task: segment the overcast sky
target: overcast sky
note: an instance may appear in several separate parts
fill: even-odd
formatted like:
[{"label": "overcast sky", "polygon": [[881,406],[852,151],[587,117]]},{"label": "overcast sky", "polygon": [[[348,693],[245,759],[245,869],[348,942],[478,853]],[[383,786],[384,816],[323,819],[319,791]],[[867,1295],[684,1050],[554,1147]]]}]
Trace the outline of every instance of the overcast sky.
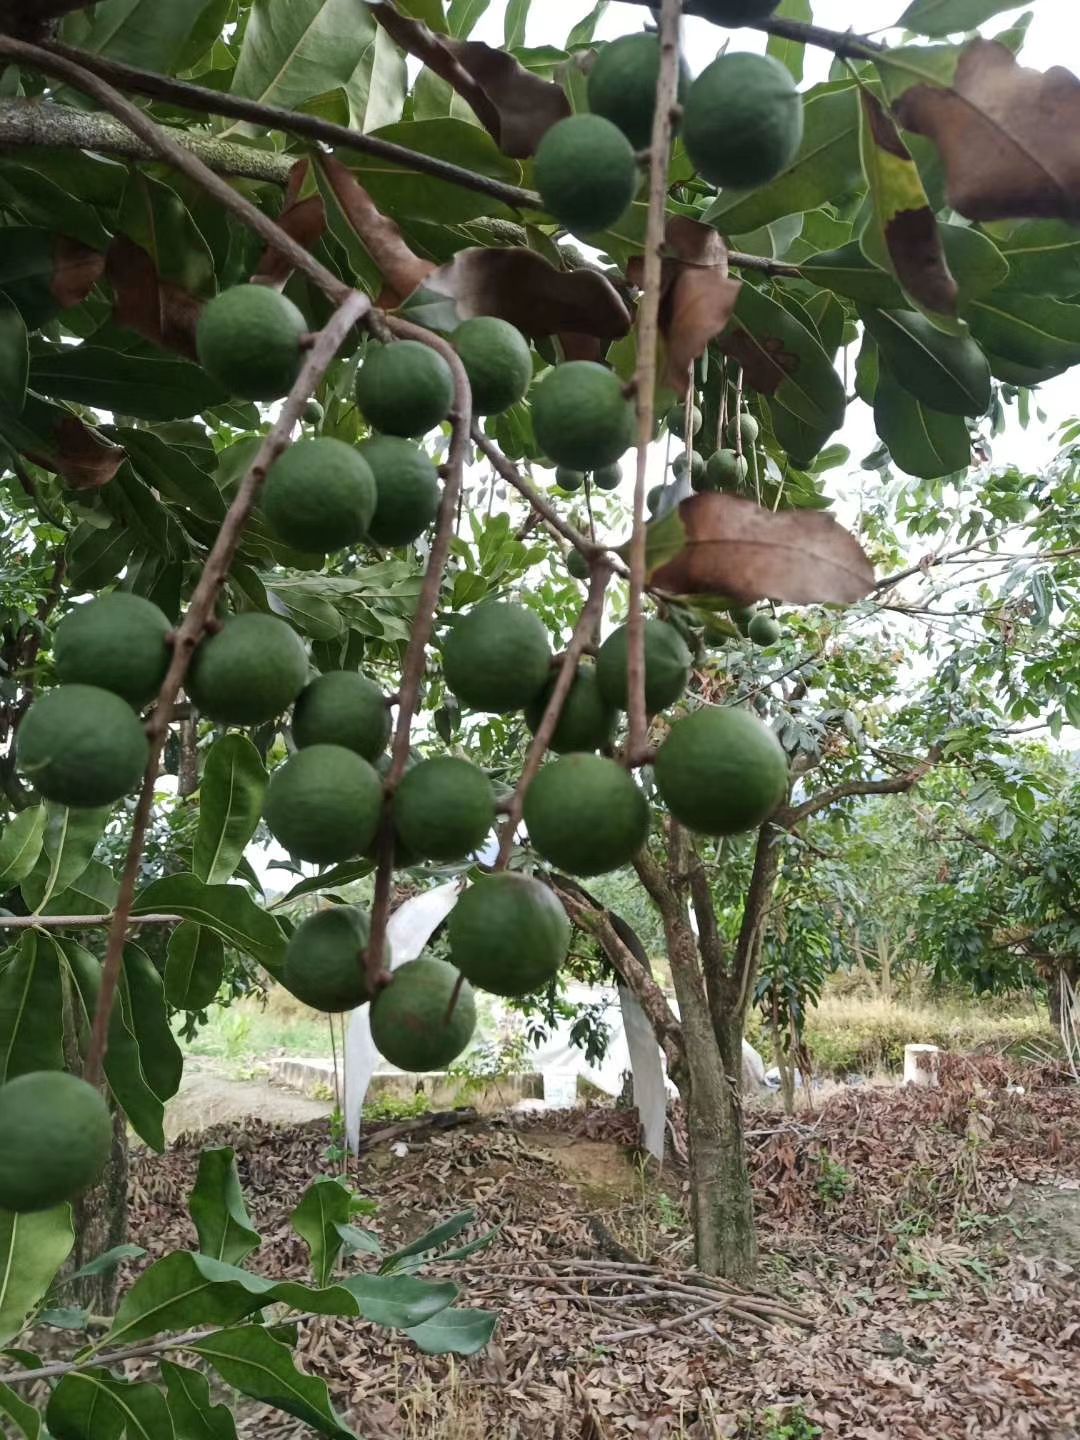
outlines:
[{"label": "overcast sky", "polygon": [[[1058,63],[1080,74],[1080,0],[1029,0],[1029,4],[1002,13],[982,27],[987,36],[999,33],[1027,9],[1035,12],[1021,60],[1040,70]],[[1047,425],[1034,424],[1026,433],[1016,426],[994,443],[994,459],[997,464],[1012,462],[1029,467],[1045,462],[1056,452],[1055,432],[1063,422],[1080,414],[1080,394],[1073,378],[1067,375],[1041,388],[1039,404],[1047,412]],[[814,22],[835,29],[855,28],[885,40],[898,38],[898,32],[887,30],[907,6],[905,0],[813,0]],[[701,19],[690,18],[685,21],[684,47],[689,65],[695,74],[707,65],[727,40],[735,49],[764,50],[767,37],[749,29],[727,32]],[[562,44],[572,26],[591,9],[591,0],[536,0],[530,11],[526,40],[529,45]],[[851,406],[843,435],[856,463],[876,445],[871,413],[860,401]],[[650,13],[643,5],[613,2],[598,27],[598,38],[607,39],[640,29]],[[494,0],[474,31],[474,37],[498,44],[502,43],[505,0]],[[807,83],[825,78],[832,58],[827,53],[810,51],[807,63]]]}]

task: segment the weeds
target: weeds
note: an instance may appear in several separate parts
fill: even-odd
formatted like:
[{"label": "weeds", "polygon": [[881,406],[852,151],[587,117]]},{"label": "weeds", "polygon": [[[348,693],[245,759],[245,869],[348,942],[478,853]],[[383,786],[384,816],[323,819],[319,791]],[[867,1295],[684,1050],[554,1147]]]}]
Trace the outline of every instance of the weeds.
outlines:
[{"label": "weeds", "polygon": [[419,1091],[411,1096],[403,1098],[392,1094],[377,1095],[362,1106],[364,1122],[392,1122],[419,1117],[430,1113],[431,1105],[429,1097],[424,1093]]},{"label": "weeds", "polygon": [[826,1204],[835,1204],[840,1202],[849,1192],[854,1182],[851,1173],[844,1166],[833,1160],[827,1151],[823,1150],[820,1155],[820,1173],[815,1187],[818,1195]]},{"label": "weeds", "polygon": [[822,1429],[811,1421],[802,1406],[797,1405],[783,1410],[769,1409],[753,1419],[750,1429],[745,1432],[745,1440],[815,1440],[823,1434]]}]

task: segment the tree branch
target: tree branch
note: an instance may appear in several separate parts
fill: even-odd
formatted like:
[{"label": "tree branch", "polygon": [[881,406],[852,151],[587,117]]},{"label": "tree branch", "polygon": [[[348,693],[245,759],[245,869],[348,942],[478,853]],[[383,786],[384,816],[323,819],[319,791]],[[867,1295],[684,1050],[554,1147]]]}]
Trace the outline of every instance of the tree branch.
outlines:
[{"label": "tree branch", "polygon": [[683,913],[679,899],[660,865],[655,860],[645,847],[633,859],[632,864],[639,879],[660,913],[666,925],[681,919]]},{"label": "tree branch", "polygon": [[516,831],[521,821],[525,797],[540,767],[577,674],[578,663],[592,639],[594,629],[602,614],[604,597],[611,572],[610,566],[602,556],[593,562],[589,592],[562,660],[557,679],[531,743],[517,784],[510,800],[501,834],[495,868],[500,871],[508,864]]},{"label": "tree branch", "polygon": [[718,928],[715,906],[706,871],[698,852],[690,845],[686,862],[686,871],[690,889],[691,899],[697,925],[699,945],[707,981],[711,975],[718,977],[722,975],[724,964],[724,951]]},{"label": "tree branch", "polygon": [[408,762],[412,721],[418,702],[420,686],[426,663],[426,652],[434,627],[434,617],[453,534],[458,498],[460,494],[470,434],[472,399],[467,375],[455,350],[441,338],[403,319],[388,318],[385,325],[399,338],[416,340],[436,350],[449,365],[454,383],[454,403],[450,416],[451,438],[439,512],[421,590],[410,632],[398,695],[398,713],[392,746],[390,767],[383,783],[386,802],[380,830],[369,942],[363,960],[370,994],[374,994],[385,971],[384,955],[391,894],[393,859],[392,799]]},{"label": "tree branch", "polygon": [[[802,22],[771,17],[743,22],[745,26],[768,34],[825,49],[840,57],[855,59],[874,59],[887,52],[887,47],[866,37],[850,32],[841,32]],[[713,19],[715,12],[715,0],[684,0],[683,8],[686,14]],[[655,7],[655,0],[630,0],[630,2]]]},{"label": "tree branch", "polygon": [[451,162],[414,152],[405,147],[326,120],[276,106],[268,105],[134,67],[55,42],[40,47],[53,55],[65,58],[122,89],[154,99],[162,99],[205,115],[216,115],[290,133],[332,146],[381,159],[496,199],[513,208],[528,210],[543,209],[538,194],[471,171]]},{"label": "tree branch", "polygon": [[[106,928],[113,924],[115,917],[114,912],[101,915],[73,915],[57,916],[37,915],[0,917],[0,930],[57,929],[75,929]],[[160,925],[182,923],[183,917],[167,914],[148,914],[127,917],[126,926]]]},{"label": "tree branch", "polygon": [[906,793],[915,787],[934,767],[941,758],[940,746],[934,745],[925,758],[907,771],[887,779],[846,782],[829,788],[799,805],[781,807],[767,823],[776,827],[789,830],[803,821],[845,798]]},{"label": "tree branch", "polygon": [[350,290],[323,330],[318,333],[273,428],[261,444],[223,522],[192,595],[186,614],[174,635],[171,661],[147,726],[150,749],[109,935],[85,1072],[89,1084],[99,1084],[108,1043],[108,1027],[120,975],[124,945],[147,830],[152,812],[159,763],[168,733],[169,716],[195,650],[204,633],[268,469],[288,445],[304,408],[353,327],[371,313],[370,301],[361,293]]},{"label": "tree branch", "polygon": [[[157,159],[157,150],[135,136],[125,125],[100,112],[78,110],[46,101],[18,99],[0,102],[0,150],[73,147],[140,160]],[[183,148],[198,156],[214,173],[284,185],[296,158],[220,140],[212,136],[167,129],[163,131]]]},{"label": "tree branch", "polygon": [[743,915],[736,947],[734,971],[737,988],[733,1015],[742,1018],[748,1005],[759,955],[764,922],[773,890],[780,859],[780,837],[775,817],[763,823],[758,832],[753,870],[744,905]]},{"label": "tree branch", "polygon": [[57,53],[55,49],[34,45],[0,35],[0,55],[61,78],[96,100],[116,117],[157,155],[186,175],[256,233],[264,242],[283,256],[291,266],[306,275],[338,305],[344,304],[351,292],[348,287],[278,225],[212,170],[197,156],[179,144],[157,124],[110,85],[87,69]]},{"label": "tree branch", "polygon": [[635,379],[635,399],[637,415],[637,455],[633,507],[633,527],[630,545],[630,578],[628,616],[628,736],[625,758],[629,766],[638,763],[646,745],[647,729],[643,597],[647,577],[645,519],[648,453],[653,439],[655,389],[669,162],[674,107],[677,102],[679,64],[681,0],[663,0],[660,17],[660,59],[650,152],[649,191],[641,297],[638,310],[637,364]]},{"label": "tree branch", "polygon": [[94,0],[0,0],[0,31],[24,36],[29,39],[39,38],[47,32],[51,24],[66,15],[90,7]]}]

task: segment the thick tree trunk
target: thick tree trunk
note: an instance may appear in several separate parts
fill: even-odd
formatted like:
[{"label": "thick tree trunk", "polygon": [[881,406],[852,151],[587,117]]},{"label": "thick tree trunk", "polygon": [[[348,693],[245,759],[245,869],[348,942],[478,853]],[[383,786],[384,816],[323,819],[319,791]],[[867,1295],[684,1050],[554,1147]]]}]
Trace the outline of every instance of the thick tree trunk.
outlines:
[{"label": "thick tree trunk", "polygon": [[[128,1141],[126,1119],[121,1111],[114,1116],[113,1143],[109,1161],[100,1183],[73,1203],[72,1214],[75,1242],[73,1251],[60,1278],[74,1273],[106,1251],[127,1241],[127,1222]],[[118,1269],[114,1266],[106,1272],[86,1277],[67,1285],[63,1291],[63,1304],[67,1306],[87,1308],[92,1315],[109,1317],[115,1312],[118,1284]]]},{"label": "thick tree trunk", "polygon": [[1047,1003],[1050,1021],[1059,1034],[1063,1033],[1063,1018],[1062,1007],[1061,976],[1064,975],[1069,984],[1075,987],[1080,984],[1080,960],[1072,956],[1061,958],[1056,966],[1046,979]]},{"label": "thick tree trunk", "polygon": [[668,930],[669,957],[679,1002],[686,1061],[680,1087],[688,1119],[691,1199],[697,1266],[703,1273],[719,1275],[739,1283],[751,1279],[756,1268],[757,1252],[750,1179],[745,1155],[740,1087],[742,1059],[742,1028],[739,1019],[715,1030],[708,1010],[694,936],[687,926]]}]

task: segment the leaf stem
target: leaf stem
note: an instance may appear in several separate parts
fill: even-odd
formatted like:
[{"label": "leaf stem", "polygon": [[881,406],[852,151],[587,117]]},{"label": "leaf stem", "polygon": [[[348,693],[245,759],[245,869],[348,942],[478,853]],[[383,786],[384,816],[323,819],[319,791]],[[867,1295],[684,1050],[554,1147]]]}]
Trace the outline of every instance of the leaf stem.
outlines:
[{"label": "leaf stem", "polygon": [[637,420],[637,453],[630,560],[628,672],[629,732],[626,753],[627,763],[632,765],[645,746],[647,728],[645,681],[643,596],[646,580],[645,494],[648,455],[653,436],[663,252],[673,111],[677,98],[682,0],[663,0],[660,18],[660,62],[650,156],[648,213],[645,242],[642,294],[638,314],[638,355],[635,385]]}]

